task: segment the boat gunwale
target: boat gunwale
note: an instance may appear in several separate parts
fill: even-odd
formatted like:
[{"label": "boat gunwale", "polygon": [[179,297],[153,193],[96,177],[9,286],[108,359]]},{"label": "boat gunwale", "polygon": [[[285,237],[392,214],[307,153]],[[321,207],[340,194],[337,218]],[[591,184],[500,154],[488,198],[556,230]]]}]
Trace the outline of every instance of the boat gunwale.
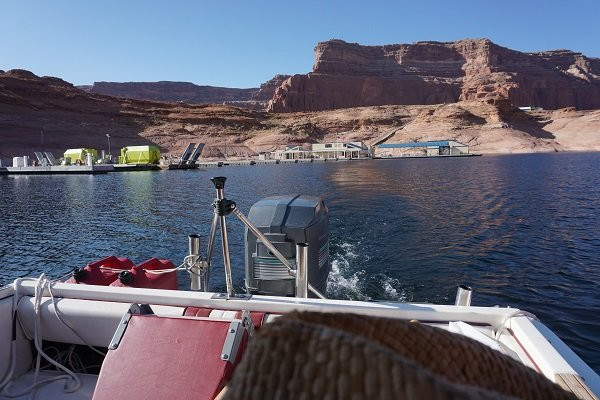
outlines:
[{"label": "boat gunwale", "polygon": [[[292,311],[344,312],[375,316],[432,322],[437,321],[462,321],[472,323],[483,323],[498,328],[509,318],[523,312],[518,308],[442,305],[423,303],[389,302],[371,302],[348,300],[285,297],[254,295],[249,297],[226,299],[217,293],[205,292],[163,290],[161,289],[108,287],[89,285],[77,285],[57,282],[52,285],[53,296],[75,299],[133,303],[142,303],[171,306],[189,307],[202,307],[229,310],[244,310],[274,313],[286,313]],[[34,295],[36,279],[15,281],[15,288],[19,295]],[[48,290],[43,296],[49,296]]]}]

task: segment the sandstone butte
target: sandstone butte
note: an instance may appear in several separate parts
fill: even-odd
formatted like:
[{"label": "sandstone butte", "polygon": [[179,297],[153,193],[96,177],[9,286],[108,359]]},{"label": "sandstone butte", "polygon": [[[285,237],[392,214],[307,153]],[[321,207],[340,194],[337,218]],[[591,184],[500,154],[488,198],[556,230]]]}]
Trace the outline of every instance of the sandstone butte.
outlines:
[{"label": "sandstone butte", "polygon": [[[226,146],[229,157],[245,157],[287,145],[340,140],[361,140],[373,144],[385,139],[389,142],[453,139],[469,144],[475,153],[508,153],[554,151],[600,151],[600,113],[598,101],[598,60],[567,51],[526,54],[504,49],[486,40],[466,40],[453,43],[422,42],[414,45],[362,46],[335,41],[318,44],[314,72],[307,75],[279,76],[261,86],[251,97],[251,101],[266,102],[271,95],[270,106],[271,112],[231,106],[238,103],[193,105],[182,102],[146,100],[110,96],[82,90],[58,78],[37,76],[25,70],[0,71],[0,158],[6,163],[10,157],[40,150],[43,130],[44,149],[60,154],[69,147],[89,147],[107,149],[106,133],[110,133],[114,155],[121,146],[140,144],[157,144],[164,153],[178,155],[189,142],[207,143],[203,157],[222,157]],[[514,105],[526,105],[544,108],[531,112],[521,111]],[[401,104],[383,104],[382,97]],[[382,52],[392,59],[376,59]]]},{"label": "sandstone butte", "polygon": [[364,46],[339,40],[332,40],[320,43],[315,47],[315,61],[312,72],[302,75],[295,75],[284,81],[269,104],[268,110],[276,112],[316,111],[332,109],[384,105],[438,104],[494,98],[508,98],[513,105],[539,107],[552,110],[568,107],[580,109],[600,109],[600,59],[587,57],[582,54],[567,50],[559,50],[534,53],[524,53],[499,46],[486,39],[467,39],[449,43],[423,42],[377,46]]}]

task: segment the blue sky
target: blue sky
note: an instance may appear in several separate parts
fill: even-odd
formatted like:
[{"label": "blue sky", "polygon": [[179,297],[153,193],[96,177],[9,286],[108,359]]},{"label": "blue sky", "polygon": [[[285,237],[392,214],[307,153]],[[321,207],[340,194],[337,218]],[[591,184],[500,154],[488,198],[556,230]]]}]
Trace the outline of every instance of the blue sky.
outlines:
[{"label": "blue sky", "polygon": [[450,1],[436,0],[418,1],[276,1],[84,0],[3,0],[0,9],[0,69],[24,68],[40,75],[57,76],[75,84],[89,84],[95,81],[145,81],[172,80],[231,87],[254,87],[278,74],[308,73],[314,60],[313,51],[315,43],[333,38],[370,45],[413,42],[424,40],[451,41],[464,38],[488,38],[501,45],[523,51],[532,51],[567,48],[600,58],[600,1]]}]

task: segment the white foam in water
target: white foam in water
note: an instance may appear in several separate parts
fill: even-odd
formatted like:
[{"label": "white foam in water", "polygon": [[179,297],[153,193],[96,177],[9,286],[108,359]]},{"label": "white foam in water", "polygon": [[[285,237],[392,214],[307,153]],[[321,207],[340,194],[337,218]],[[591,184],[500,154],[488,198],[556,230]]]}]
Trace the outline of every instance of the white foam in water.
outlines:
[{"label": "white foam in water", "polygon": [[383,283],[383,288],[385,292],[386,295],[391,297],[394,298],[398,297],[398,293],[396,289],[392,286],[390,282],[389,283],[390,278],[386,278],[386,279]]},{"label": "white foam in water", "polygon": [[346,271],[349,266],[346,260],[336,259],[332,261],[330,274],[328,278],[327,288],[329,296],[362,300],[370,300],[370,297],[362,293],[359,287],[359,283],[366,272],[360,271],[354,273],[348,278],[344,276],[342,269]]},{"label": "white foam in water", "polygon": [[[363,269],[353,271],[352,264],[359,257],[355,251],[356,245],[346,242],[338,246],[342,249],[331,262],[331,271],[328,279],[327,286],[328,297],[369,301],[374,299],[365,293],[363,285],[366,281],[366,276],[367,272]],[[401,286],[398,279],[388,277],[383,274],[382,287],[384,293],[383,298],[378,298],[373,300],[389,300],[402,301],[406,298],[403,292],[397,289]]]},{"label": "white foam in water", "polygon": [[353,252],[353,247],[355,247],[351,244],[346,242],[347,243],[343,243],[340,247],[345,251],[345,254],[346,258],[356,258],[357,256],[357,254]]},{"label": "white foam in water", "polygon": [[342,251],[338,254],[336,258],[331,261],[331,270],[328,278],[327,287],[328,297],[341,298],[346,298],[362,300],[370,300],[370,298],[361,292],[359,284],[365,273],[364,269],[353,273],[350,270],[350,260],[357,258],[357,254],[353,251],[353,245],[349,243],[343,243],[340,247]]},{"label": "white foam in water", "polygon": [[396,287],[400,287],[400,282],[398,279],[385,276],[383,283],[383,288],[385,293],[386,299],[397,301],[407,301],[407,296],[403,291],[399,291]]}]

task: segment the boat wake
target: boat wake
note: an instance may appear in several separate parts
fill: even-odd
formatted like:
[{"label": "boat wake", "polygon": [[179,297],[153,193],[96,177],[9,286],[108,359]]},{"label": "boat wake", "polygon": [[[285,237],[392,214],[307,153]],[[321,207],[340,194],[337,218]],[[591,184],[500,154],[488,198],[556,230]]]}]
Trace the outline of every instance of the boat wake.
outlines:
[{"label": "boat wake", "polygon": [[328,278],[327,285],[327,298],[358,300],[366,301],[379,300],[406,301],[406,297],[399,280],[388,276],[379,272],[371,274],[366,270],[358,266],[366,266],[369,259],[369,255],[360,255],[355,252],[357,245],[345,242],[340,245],[335,247],[332,251],[331,271]]}]

